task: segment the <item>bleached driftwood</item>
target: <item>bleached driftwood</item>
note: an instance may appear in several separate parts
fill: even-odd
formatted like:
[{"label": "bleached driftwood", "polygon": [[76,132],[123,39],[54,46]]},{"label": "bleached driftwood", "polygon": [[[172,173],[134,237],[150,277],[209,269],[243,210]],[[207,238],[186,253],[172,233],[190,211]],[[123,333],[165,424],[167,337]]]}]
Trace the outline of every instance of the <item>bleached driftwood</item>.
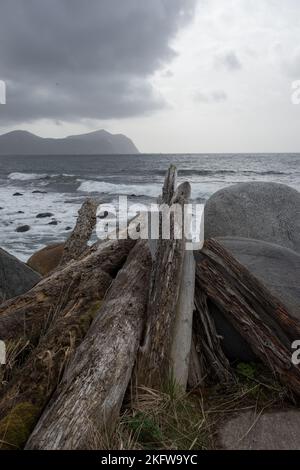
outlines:
[{"label": "bleached driftwood", "polygon": [[[48,289],[50,280],[53,295],[53,283],[70,281],[63,302],[45,318],[45,323],[41,325],[42,315],[46,315],[50,300],[45,301],[46,290],[40,287],[31,293],[31,304],[27,303],[26,308],[31,309],[33,326],[37,334],[36,324],[39,319],[39,337],[34,344],[31,336],[27,349],[27,354],[21,363],[17,360],[12,370],[7,364],[6,378],[10,379],[7,385],[1,390],[0,399],[0,436],[4,429],[7,436],[4,443],[0,443],[0,448],[12,448],[24,445],[34,425],[59,383],[65,368],[78,346],[84,338],[94,318],[98,313],[103,299],[112,282],[112,277],[123,264],[134,242],[125,240],[117,242],[107,242],[103,243],[99,253],[89,256],[87,260],[71,264],[66,268],[52,275],[45,283]],[[22,424],[22,420],[13,419],[25,402],[30,411],[30,424],[19,434],[18,429]],[[89,361],[89,349],[84,352]],[[15,440],[18,436],[22,436],[22,440]],[[19,298],[19,303],[23,302],[24,298]]]},{"label": "bleached driftwood", "polygon": [[141,336],[145,318],[148,286],[151,267],[151,257],[146,242],[140,241],[130,254],[124,268],[120,271],[112,285],[103,305],[89,332],[81,344],[66,371],[62,381],[50,404],[40,419],[26,446],[27,449],[83,449],[93,447],[89,440],[95,433],[103,437],[113,429],[120,410],[125,392],[130,380]]},{"label": "bleached driftwood", "polygon": [[[58,312],[71,307],[79,294],[84,296],[87,288],[91,292],[101,290],[101,273],[105,272],[109,276],[114,277],[124,262],[130,250],[136,242],[129,239],[125,240],[108,241],[98,245],[96,250],[91,249],[91,252],[79,260],[71,262],[67,266],[52,273],[28,292],[18,297],[1,304],[0,309],[0,338],[5,341],[11,340],[37,343],[42,332],[46,331],[53,317]],[[86,285],[89,278],[90,285]]]},{"label": "bleached driftwood", "polygon": [[171,346],[171,367],[173,372],[173,376],[177,383],[181,385],[183,389],[186,389],[188,380],[190,357],[192,338],[193,313],[194,309],[195,266],[194,256],[192,251],[185,251],[184,258],[182,276],[178,301],[177,303],[176,314],[173,332],[173,336]]},{"label": "bleached driftwood", "polygon": [[[175,233],[176,216],[170,216],[170,239],[164,239],[161,232],[157,243],[155,257],[152,270],[147,311],[147,324],[141,348],[138,357],[136,374],[138,385],[145,385],[153,387],[162,385],[162,381],[169,377],[173,367],[182,374],[181,366],[175,366],[172,357],[172,348],[177,307],[181,288],[185,249],[185,240],[184,236],[176,238]],[[183,211],[184,205],[188,202],[190,195],[190,187],[189,183],[182,183],[175,192],[176,172],[175,167],[170,167],[165,180],[162,196],[160,203],[170,206],[177,204]],[[161,228],[163,223],[161,219]]]}]

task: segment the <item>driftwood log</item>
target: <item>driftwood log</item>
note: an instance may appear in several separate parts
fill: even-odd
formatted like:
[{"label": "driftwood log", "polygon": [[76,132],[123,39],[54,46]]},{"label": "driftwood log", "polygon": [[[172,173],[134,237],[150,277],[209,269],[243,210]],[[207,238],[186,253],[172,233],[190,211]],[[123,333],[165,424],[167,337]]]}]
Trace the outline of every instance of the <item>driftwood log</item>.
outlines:
[{"label": "driftwood log", "polygon": [[60,266],[63,266],[67,264],[71,261],[77,259],[87,250],[89,241],[96,224],[96,216],[98,203],[92,199],[87,199],[84,203],[79,211],[76,225],[70,236],[64,245],[64,249],[60,263]]},{"label": "driftwood log", "polygon": [[[195,253],[186,250],[185,233],[178,234],[178,213],[168,210],[177,204],[183,217],[190,195],[190,184],[184,183],[178,187],[176,167],[170,167],[158,202],[168,209],[158,221],[160,233],[157,242],[136,241],[128,237],[128,229],[134,235],[142,231],[148,215],[140,214],[127,229],[119,231],[119,240],[100,241],[88,248],[87,244],[96,222],[96,203],[90,199],[83,205],[75,228],[66,244],[62,261],[58,268],[27,293],[0,305],[0,339],[6,341],[7,345],[22,344],[22,352],[13,365],[5,365],[4,384],[0,392],[0,448],[12,449],[23,447],[26,442],[26,449],[95,449],[104,447],[107,435],[114,431],[126,390],[131,382],[134,393],[136,385],[160,388],[171,377],[185,389],[187,381],[192,389],[208,381],[230,383],[234,378],[230,365],[222,350],[221,338],[217,334],[211,311],[213,306],[219,310],[248,343],[254,352],[290,390],[300,395],[300,370],[291,363],[291,344],[300,337],[300,324],[268,290],[240,264],[215,240],[207,240],[202,250]],[[169,216],[170,237],[163,237],[163,218]]]},{"label": "driftwood log", "polygon": [[192,251],[185,251],[184,256],[182,276],[178,300],[176,308],[176,313],[171,343],[171,352],[170,357],[172,374],[177,383],[185,390],[187,386],[188,381],[190,358],[192,339],[193,321],[194,301],[195,279],[195,263],[194,256]]},{"label": "driftwood log", "polygon": [[[132,372],[144,325],[149,281],[151,266],[151,256],[146,242],[140,241],[131,252],[125,265],[113,283],[105,301],[90,329],[88,334],[77,351],[65,373],[62,381],[48,407],[39,421],[27,444],[27,449],[83,449],[95,447],[95,435],[102,436],[104,442],[106,433],[113,431]],[[99,441],[98,446],[102,447]]]},{"label": "driftwood log", "polygon": [[[78,296],[83,295],[87,287],[87,279],[89,279],[89,288],[91,292],[95,289],[98,293],[101,288],[103,273],[109,276],[114,277],[123,264],[130,250],[134,245],[135,241],[129,240],[110,241],[99,244],[96,250],[79,260],[69,263],[65,268],[55,271],[36,285],[32,290],[18,297],[3,303],[0,307],[0,338],[4,341],[12,340],[17,342],[21,339],[36,344],[42,332],[47,330],[52,318],[59,311],[70,308]],[[103,287],[103,296],[106,291],[107,281]]]},{"label": "driftwood log", "polygon": [[[207,240],[202,250],[196,254],[197,263],[196,272],[196,291],[203,292],[210,302],[216,305],[224,316],[248,343],[257,357],[261,359],[285,385],[298,395],[300,395],[300,372],[299,367],[293,365],[291,358],[292,354],[291,348],[292,342],[300,337],[300,322],[292,317],[283,305],[244,267],[238,262],[215,240]],[[208,306],[199,308],[203,311]],[[219,350],[218,344],[213,348]]]},{"label": "driftwood log", "polygon": [[[26,357],[23,364],[16,363],[13,370],[8,370],[6,374],[11,380],[1,392],[0,399],[0,439],[4,437],[5,442],[16,446],[23,446],[40,414],[58,385],[64,370],[76,348],[84,338],[94,317],[97,313],[104,297],[112,281],[112,277],[123,264],[134,242],[129,240],[102,243],[98,253],[76,263],[72,263],[66,268],[58,271],[41,283],[47,287],[37,286],[31,293],[31,312],[30,319],[34,325],[37,334],[37,324],[39,321],[37,345],[30,343],[32,350]],[[16,431],[11,417],[19,413],[19,408],[25,404],[29,407],[27,412],[31,414],[31,425],[24,430],[21,440],[14,438]],[[45,292],[49,293],[49,286],[53,295],[53,280],[57,283],[63,284],[67,287],[61,304],[56,304],[56,309],[50,310],[51,301],[54,302],[54,297],[48,298],[45,302]],[[37,300],[44,292],[43,302]],[[20,297],[18,301],[23,304],[24,298]],[[85,356],[89,358],[88,348]],[[16,315],[21,311],[17,310]]]},{"label": "driftwood log", "polygon": [[[172,350],[177,308],[182,280],[185,252],[185,239],[183,234],[176,239],[176,225],[178,221],[171,210],[170,219],[170,235],[168,240],[162,236],[162,220],[160,224],[160,237],[157,243],[151,276],[147,313],[147,324],[137,362],[137,384],[153,387],[160,387],[165,379],[168,379],[175,369],[183,376],[178,380],[186,382],[188,372],[182,372],[182,367],[174,365],[177,359],[172,357]],[[166,177],[161,198],[158,202],[170,207],[177,204],[183,216],[184,205],[188,202],[191,189],[189,183],[184,183],[176,189],[176,179],[177,173],[175,167],[170,167]],[[189,343],[188,349],[190,349],[191,333],[187,339]],[[182,358],[178,359],[182,364]],[[178,347],[174,346],[173,351]]]}]

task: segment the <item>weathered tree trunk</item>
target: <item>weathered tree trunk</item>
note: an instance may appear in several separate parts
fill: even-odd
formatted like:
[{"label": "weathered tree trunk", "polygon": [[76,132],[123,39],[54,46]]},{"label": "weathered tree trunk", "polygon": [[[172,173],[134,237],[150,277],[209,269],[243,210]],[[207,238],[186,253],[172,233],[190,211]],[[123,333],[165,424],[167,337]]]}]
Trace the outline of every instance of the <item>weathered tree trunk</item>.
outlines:
[{"label": "weathered tree trunk", "polygon": [[177,306],[172,342],[171,343],[171,366],[176,382],[181,385],[183,389],[186,389],[188,380],[190,356],[192,340],[192,328],[193,322],[194,300],[195,276],[195,263],[194,256],[192,251],[186,251],[184,255],[184,259],[181,284]]},{"label": "weathered tree trunk", "polygon": [[96,214],[98,205],[96,201],[91,199],[87,199],[84,203],[79,211],[76,225],[72,233],[64,245],[64,249],[61,261],[59,266],[64,266],[69,262],[73,260],[78,259],[86,250],[88,246],[88,241],[89,241],[96,224]]},{"label": "weathered tree trunk", "polygon": [[[176,217],[173,213],[170,218],[170,239],[164,239],[161,232],[157,245],[151,277],[147,314],[147,324],[142,345],[138,356],[136,373],[137,377],[137,384],[153,387],[159,387],[172,371],[174,364],[172,360],[172,347],[177,307],[182,280],[185,248],[185,238],[183,233],[177,239],[175,235],[178,224]],[[176,169],[171,167],[166,176],[161,203],[171,206],[177,204],[183,216],[183,209],[190,196],[190,186],[187,182],[180,185],[175,193]],[[162,216],[161,229],[165,220]],[[190,337],[188,339],[190,348]]]},{"label": "weathered tree trunk", "polygon": [[[20,340],[29,341],[33,344],[37,342],[42,332],[46,331],[53,317],[65,309],[70,309],[78,296],[85,295],[86,291],[90,292],[102,290],[104,295],[107,283],[101,287],[101,277],[103,272],[110,276],[114,277],[125,261],[129,252],[134,245],[135,241],[129,240],[109,241],[99,244],[96,250],[79,260],[69,263],[66,267],[54,272],[44,279],[27,293],[3,303],[0,307],[0,338],[5,341],[11,340],[15,342]],[[86,279],[90,279],[88,286]]]},{"label": "weathered tree trunk", "polygon": [[140,340],[145,319],[148,287],[151,267],[151,257],[146,242],[137,242],[136,247],[132,250],[124,267],[119,273],[112,285],[103,306],[84,340],[77,350],[65,373],[62,381],[48,407],[40,419],[27,444],[27,449],[81,449],[101,446],[101,442],[92,444],[96,434],[103,437],[113,429],[121,407],[125,392],[130,380]]},{"label": "weathered tree trunk", "polygon": [[299,367],[293,365],[291,358],[292,354],[291,346],[293,341],[300,338],[300,322],[292,317],[283,305],[244,267],[233,258],[216,240],[207,240],[205,244],[203,250],[196,255],[197,264],[196,271],[196,288],[205,294],[210,301],[217,306],[219,310],[248,343],[254,352],[274,373],[280,380],[298,395],[300,394],[300,372]]},{"label": "weathered tree trunk", "polygon": [[[15,446],[19,447],[24,445],[32,429],[40,414],[58,385],[64,370],[75,350],[85,336],[94,317],[100,309],[101,302],[112,282],[111,276],[101,269],[101,264],[89,264],[89,268],[77,273],[76,286],[67,292],[67,301],[51,314],[47,327],[40,335],[37,345],[27,357],[22,365],[9,372],[12,376],[8,384],[2,391],[0,398],[0,440],[1,432],[5,432],[5,445],[0,444],[0,448],[11,448]],[[102,254],[102,265],[108,267],[106,258],[114,260],[114,271],[124,263],[132,243],[120,242],[112,244],[110,241],[103,245]],[[21,441],[18,437],[18,428],[24,425],[23,418],[19,416],[19,410],[25,402],[28,408],[27,413],[31,416],[30,425],[23,428]],[[90,352],[88,348],[85,352],[88,361]],[[99,256],[93,260],[99,261]],[[17,414],[18,420],[13,419]],[[123,249],[117,249],[123,245]],[[82,268],[82,264],[78,265]]]}]

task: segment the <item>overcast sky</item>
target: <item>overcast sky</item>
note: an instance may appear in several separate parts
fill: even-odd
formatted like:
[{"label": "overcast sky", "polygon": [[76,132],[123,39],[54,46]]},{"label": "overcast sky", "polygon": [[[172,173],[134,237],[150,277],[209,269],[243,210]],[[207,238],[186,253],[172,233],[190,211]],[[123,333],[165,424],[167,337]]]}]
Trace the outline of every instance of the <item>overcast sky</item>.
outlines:
[{"label": "overcast sky", "polygon": [[46,136],[57,137],[104,128],[112,132],[121,132],[131,137],[142,152],[300,152],[300,107],[291,103],[292,82],[300,79],[300,0],[294,0],[17,0],[0,0],[0,80],[5,80],[7,87],[7,105],[0,105],[0,133],[21,128]]}]

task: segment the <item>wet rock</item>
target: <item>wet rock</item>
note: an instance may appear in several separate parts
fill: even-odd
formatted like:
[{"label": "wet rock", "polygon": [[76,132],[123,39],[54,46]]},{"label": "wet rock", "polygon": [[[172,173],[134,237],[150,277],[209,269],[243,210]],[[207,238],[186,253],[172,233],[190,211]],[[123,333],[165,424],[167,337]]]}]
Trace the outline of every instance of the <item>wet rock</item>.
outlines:
[{"label": "wet rock", "polygon": [[18,192],[17,192],[12,195],[14,196],[23,196],[23,194]]},{"label": "wet rock", "polygon": [[57,267],[61,259],[64,247],[64,243],[60,243],[58,244],[52,244],[40,250],[33,254],[27,262],[27,265],[39,273],[44,276],[46,275]]},{"label": "wet rock", "polygon": [[99,219],[105,219],[108,215],[108,211],[104,211],[104,213],[97,216]]},{"label": "wet rock", "polygon": [[276,244],[300,253],[300,192],[283,184],[264,182],[251,182],[239,184],[220,190],[210,197],[205,206],[204,215],[205,239],[219,237],[240,237],[259,240]]},{"label": "wet rock", "polygon": [[58,222],[56,220],[52,220],[51,223],[50,221],[48,225],[53,225],[54,226],[58,225]]},{"label": "wet rock", "polygon": [[45,213],[41,213],[37,214],[36,218],[44,218],[53,217],[54,214],[47,212]]},{"label": "wet rock", "polygon": [[219,431],[219,436],[221,447],[227,450],[300,450],[300,412],[297,410],[287,410],[267,413],[260,415],[250,412],[241,413],[226,423]]},{"label": "wet rock", "polygon": [[30,226],[28,225],[25,225],[17,227],[15,231],[18,232],[26,232],[30,230]]},{"label": "wet rock", "polygon": [[47,191],[35,190],[31,192],[33,193],[31,194],[47,194]]},{"label": "wet rock", "polygon": [[34,271],[24,263],[19,260],[2,249],[0,249],[0,301],[4,301],[16,296],[20,295],[30,290],[42,278],[38,273]]}]

